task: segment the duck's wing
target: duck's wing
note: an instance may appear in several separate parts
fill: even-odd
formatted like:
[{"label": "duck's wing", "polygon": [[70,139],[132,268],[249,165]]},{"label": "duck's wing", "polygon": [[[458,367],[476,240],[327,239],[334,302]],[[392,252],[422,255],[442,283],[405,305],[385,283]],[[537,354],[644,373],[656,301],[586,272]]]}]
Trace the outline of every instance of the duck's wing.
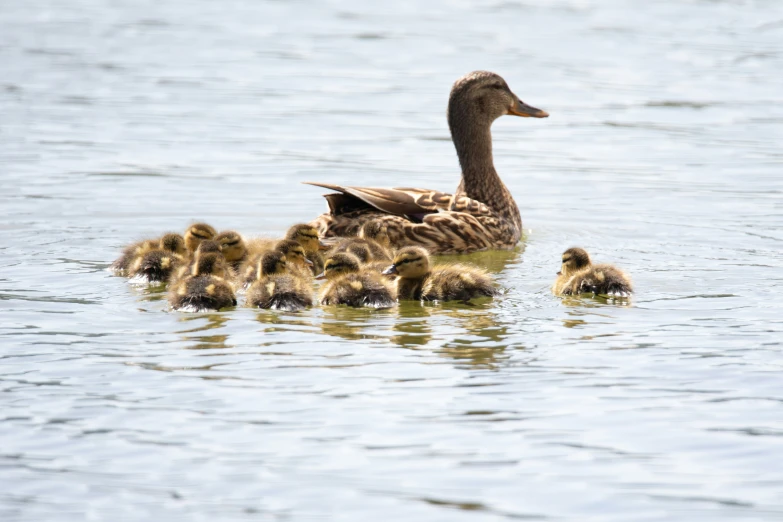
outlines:
[{"label": "duck's wing", "polygon": [[386,213],[406,217],[415,221],[421,221],[425,215],[449,209],[452,201],[452,195],[432,190],[409,188],[380,188],[340,186],[331,184],[311,182],[303,183],[333,190],[337,194],[328,194],[324,196],[327,200],[332,215],[336,216],[362,209],[373,209]]}]

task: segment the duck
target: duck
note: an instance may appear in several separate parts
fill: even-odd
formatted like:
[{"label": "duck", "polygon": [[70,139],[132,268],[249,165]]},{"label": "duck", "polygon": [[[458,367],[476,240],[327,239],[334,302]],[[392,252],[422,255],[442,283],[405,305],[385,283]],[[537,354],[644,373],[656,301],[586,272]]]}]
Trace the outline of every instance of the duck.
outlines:
[{"label": "duck", "polygon": [[287,262],[288,272],[308,280],[312,279],[313,275],[311,269],[313,262],[308,258],[304,248],[299,242],[292,240],[285,239],[278,242],[273,250],[281,253],[286,256]]},{"label": "duck", "polygon": [[173,284],[185,277],[190,276],[192,271],[197,264],[201,256],[214,253],[222,256],[221,244],[214,240],[205,240],[200,241],[194,252],[186,255],[185,262],[180,264],[178,268],[171,273],[169,277],[169,284]]},{"label": "duck", "polygon": [[551,289],[553,294],[563,296],[587,293],[622,298],[630,297],[633,293],[633,287],[629,276],[621,270],[611,264],[592,264],[590,256],[585,249],[578,247],[572,247],[563,252],[561,270],[557,273],[557,277]]},{"label": "duck", "polygon": [[381,274],[389,265],[391,258],[383,249],[374,253],[370,241],[360,238],[346,238],[333,247],[329,255],[344,252],[352,254],[358,258],[363,268]]},{"label": "duck", "polygon": [[303,278],[292,275],[289,271],[286,255],[279,251],[272,251],[263,255],[259,261],[257,268],[258,274],[256,279],[247,290],[246,303],[249,307],[290,311],[297,311],[313,306],[312,292],[309,285]]},{"label": "duck", "polygon": [[158,247],[160,240],[159,238],[142,240],[135,242],[123,248],[121,255],[110,265],[110,270],[116,275],[128,275],[129,268],[136,260],[147,252]]},{"label": "duck", "polygon": [[190,275],[178,280],[169,290],[168,299],[171,306],[174,310],[195,311],[218,310],[238,305],[233,288],[225,276],[229,273],[229,267],[222,254],[214,253],[207,253],[199,257],[197,262],[193,267]]},{"label": "duck", "polygon": [[384,275],[396,275],[397,294],[399,299],[430,301],[458,301],[467,302],[474,298],[485,297],[494,297],[501,294],[486,271],[474,265],[457,263],[431,267],[429,252],[422,247],[413,246],[400,249],[394,257],[393,264],[384,271]]},{"label": "duck", "polygon": [[363,270],[360,260],[355,255],[345,252],[338,252],[329,256],[325,261],[323,273],[316,278],[327,280],[320,292],[320,304],[325,305],[345,305],[358,308],[365,307],[378,309],[396,307],[396,292],[392,283],[373,271]]},{"label": "duck", "polygon": [[431,254],[461,254],[486,250],[509,250],[515,247],[522,235],[522,222],[517,204],[494,167],[492,152],[491,124],[503,115],[538,118],[547,118],[549,113],[524,103],[513,93],[504,79],[496,73],[485,71],[474,71],[458,79],[451,88],[447,112],[448,125],[461,167],[461,180],[454,194],[419,188],[373,188],[337,185],[317,182],[304,182],[333,191],[325,196],[329,210],[311,222],[322,238],[338,236],[355,236],[367,221],[380,220],[386,227],[391,244],[395,249],[413,245],[425,247]]},{"label": "duck", "polygon": [[382,249],[389,260],[393,258],[391,242],[388,231],[388,226],[383,219],[374,219],[366,222],[361,226],[358,233],[358,237],[375,243]]},{"label": "duck", "polygon": [[149,284],[154,283],[166,283],[170,278],[186,261],[186,249],[183,236],[175,233],[168,233],[160,238],[158,247],[147,251],[135,259],[128,272],[129,276],[138,281]]},{"label": "duck", "polygon": [[248,249],[245,241],[241,235],[235,231],[224,231],[214,236],[214,240],[219,244],[220,249],[228,263],[234,271],[238,271],[248,255]]},{"label": "duck", "polygon": [[298,242],[303,248],[305,252],[306,258],[312,262],[311,269],[313,274],[320,273],[323,269],[323,257],[320,252],[329,248],[320,241],[318,230],[312,225],[303,223],[299,223],[291,226],[286,232],[285,239]]},{"label": "duck", "polygon": [[214,239],[218,232],[211,226],[205,223],[197,223],[189,226],[184,235],[185,244],[189,253],[193,254],[196,250],[201,242],[201,241]]}]

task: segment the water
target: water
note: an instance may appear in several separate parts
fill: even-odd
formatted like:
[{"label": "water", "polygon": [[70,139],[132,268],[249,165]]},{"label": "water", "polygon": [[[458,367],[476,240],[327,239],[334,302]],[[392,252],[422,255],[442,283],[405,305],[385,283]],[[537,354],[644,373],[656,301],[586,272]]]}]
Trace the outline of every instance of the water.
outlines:
[{"label": "water", "polygon": [[[0,514],[3,520],[506,520],[779,520],[783,515],[782,253],[783,9],[775,2],[668,2],[572,1],[471,3],[257,2],[66,1],[4,2],[0,14],[0,295],[2,350]],[[552,113],[548,120],[500,119],[493,127],[497,168],[519,202],[528,236],[516,252],[474,255],[471,260],[490,266],[509,293],[494,302],[469,306],[408,304],[387,312],[317,309],[299,315],[238,309],[214,314],[169,313],[163,293],[133,287],[105,270],[124,243],[202,220],[249,234],[280,234],[290,224],[311,219],[326,208],[319,189],[297,184],[302,181],[455,189],[459,171],[444,119],[447,94],[454,79],[479,67],[501,73],[523,100]],[[632,274],[639,292],[629,307],[590,299],[562,301],[547,294],[562,250],[584,245],[598,261],[615,262]]]}]

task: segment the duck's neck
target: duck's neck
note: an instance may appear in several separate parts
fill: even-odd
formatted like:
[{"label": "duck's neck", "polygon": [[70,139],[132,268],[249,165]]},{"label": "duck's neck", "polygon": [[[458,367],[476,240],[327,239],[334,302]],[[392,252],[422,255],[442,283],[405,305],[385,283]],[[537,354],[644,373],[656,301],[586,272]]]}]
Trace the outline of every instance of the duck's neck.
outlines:
[{"label": "duck's neck", "polygon": [[452,137],[457,153],[462,171],[462,179],[456,193],[457,196],[465,196],[485,204],[515,224],[517,228],[521,231],[521,220],[518,208],[511,194],[500,178],[494,166],[492,150],[492,139],[489,125],[477,125],[463,119],[458,122],[464,125],[450,124]]}]

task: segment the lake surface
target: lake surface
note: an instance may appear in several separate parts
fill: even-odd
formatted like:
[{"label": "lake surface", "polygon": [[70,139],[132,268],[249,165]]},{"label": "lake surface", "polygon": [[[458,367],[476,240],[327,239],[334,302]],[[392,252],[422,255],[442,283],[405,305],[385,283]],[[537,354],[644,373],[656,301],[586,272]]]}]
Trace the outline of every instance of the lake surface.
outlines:
[{"label": "lake surface", "polygon": [[[363,2],[60,1],[3,3],[0,15],[0,330],[1,339],[0,518],[5,521],[160,520],[435,520],[752,521],[783,519],[783,74],[783,6],[778,2],[658,1],[395,2],[384,6]],[[310,220],[326,208],[321,189],[298,184],[307,180],[357,185],[456,188],[459,170],[444,117],[448,93],[454,79],[476,68],[499,72],[523,101],[552,113],[546,121],[503,117],[493,125],[496,165],[521,208],[527,237],[516,251],[469,256],[495,272],[507,295],[475,306],[410,304],[380,312],[331,308],[291,314],[245,309],[208,314],[170,313],[163,293],[135,287],[105,270],[124,244],[201,220],[250,235],[279,235],[292,223]],[[633,275],[638,293],[629,304],[552,297],[548,291],[565,247],[585,246],[597,261],[616,263]]]}]

